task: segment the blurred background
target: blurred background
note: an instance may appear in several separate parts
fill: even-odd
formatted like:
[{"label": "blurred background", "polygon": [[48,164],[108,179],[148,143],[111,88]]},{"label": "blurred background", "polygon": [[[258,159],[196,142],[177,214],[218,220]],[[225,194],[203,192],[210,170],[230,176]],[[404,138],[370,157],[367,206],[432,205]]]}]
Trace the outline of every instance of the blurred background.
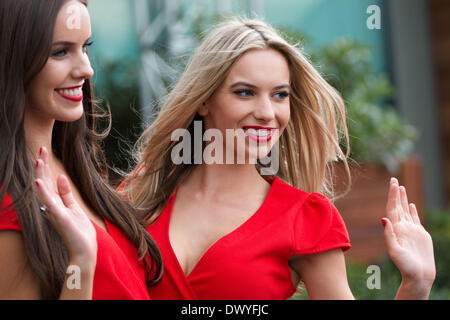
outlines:
[{"label": "blurred background", "polygon": [[[342,95],[346,103],[351,146],[352,187],[350,192],[335,202],[347,225],[353,247],[347,254],[349,282],[356,299],[392,299],[400,282],[400,275],[386,255],[381,221],[387,196],[389,178],[394,175],[406,186],[410,200],[416,203],[423,223],[432,235],[435,249],[437,276],[430,299],[450,299],[450,200],[450,152],[447,146],[450,141],[450,13],[450,1],[444,0],[191,0],[96,0],[89,2],[94,44],[89,51],[95,71],[94,82],[97,97],[104,106],[110,105],[113,120],[111,134],[104,143],[109,166],[126,172],[133,166],[129,152],[140,133],[152,120],[164,101],[170,87],[184,69],[186,61],[203,37],[214,24],[231,15],[237,15],[262,18],[281,32],[286,39],[298,45],[322,74]],[[367,285],[368,273],[367,268],[371,265],[379,265],[381,272],[381,289],[369,289]],[[347,186],[337,163],[336,189],[343,190]],[[301,286],[292,299],[308,299],[306,291]],[[112,183],[117,183],[119,178],[112,169]]]}]

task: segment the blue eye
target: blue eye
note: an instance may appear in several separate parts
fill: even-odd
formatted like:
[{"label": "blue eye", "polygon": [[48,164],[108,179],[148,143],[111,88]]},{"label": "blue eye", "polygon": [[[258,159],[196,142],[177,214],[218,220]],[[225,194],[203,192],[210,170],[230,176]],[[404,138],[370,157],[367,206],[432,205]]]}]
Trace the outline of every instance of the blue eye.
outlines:
[{"label": "blue eye", "polygon": [[275,93],[275,97],[280,100],[282,100],[290,96],[289,92],[283,91]]},{"label": "blue eye", "polygon": [[239,96],[244,97],[246,97],[253,96],[254,94],[255,93],[251,90],[247,89],[242,89],[240,90],[235,91],[233,92]]},{"label": "blue eye", "polygon": [[67,54],[67,50],[66,49],[63,49],[59,50],[53,53],[52,56],[55,57],[62,57],[66,55]]},{"label": "blue eye", "polygon": [[83,52],[87,52],[88,48],[93,44],[93,41],[92,41],[88,43],[86,43],[83,47]]}]

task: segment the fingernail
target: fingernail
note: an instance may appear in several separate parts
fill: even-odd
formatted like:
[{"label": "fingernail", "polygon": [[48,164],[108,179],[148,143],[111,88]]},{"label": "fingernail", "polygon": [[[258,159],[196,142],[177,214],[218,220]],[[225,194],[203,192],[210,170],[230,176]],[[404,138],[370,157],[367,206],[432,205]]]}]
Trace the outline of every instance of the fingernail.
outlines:
[{"label": "fingernail", "polygon": [[381,219],[381,221],[384,228],[386,225],[386,220],[385,219]]},{"label": "fingernail", "polygon": [[42,153],[42,147],[40,147],[39,155],[43,154]]},{"label": "fingernail", "polygon": [[38,167],[39,162],[40,161],[36,160],[36,167]]},{"label": "fingernail", "polygon": [[38,180],[35,180],[35,184],[39,187],[39,184]]},{"label": "fingernail", "polygon": [[398,184],[398,181],[396,177],[391,177],[391,181],[389,182],[393,183]]}]

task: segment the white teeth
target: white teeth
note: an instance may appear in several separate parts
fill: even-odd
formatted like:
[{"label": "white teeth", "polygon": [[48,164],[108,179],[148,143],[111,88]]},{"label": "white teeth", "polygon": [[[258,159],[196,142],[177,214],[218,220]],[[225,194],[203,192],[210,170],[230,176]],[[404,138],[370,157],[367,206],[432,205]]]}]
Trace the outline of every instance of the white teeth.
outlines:
[{"label": "white teeth", "polygon": [[257,136],[264,137],[270,135],[271,131],[272,130],[262,129],[257,129],[259,130],[249,128],[247,131],[248,133]]},{"label": "white teeth", "polygon": [[78,88],[74,89],[66,89],[58,90],[56,91],[64,95],[71,96],[80,96],[82,92],[82,90],[81,88]]}]

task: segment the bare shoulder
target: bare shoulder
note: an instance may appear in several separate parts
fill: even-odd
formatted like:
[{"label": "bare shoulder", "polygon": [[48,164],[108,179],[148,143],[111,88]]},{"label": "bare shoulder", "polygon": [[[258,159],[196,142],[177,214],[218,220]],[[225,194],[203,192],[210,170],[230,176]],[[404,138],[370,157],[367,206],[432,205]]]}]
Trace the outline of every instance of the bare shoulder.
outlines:
[{"label": "bare shoulder", "polygon": [[305,284],[308,294],[311,299],[354,299],[349,287],[347,279],[344,252],[339,248],[317,253],[304,255],[296,255],[291,258],[289,262],[290,267],[297,273]]},{"label": "bare shoulder", "polygon": [[0,230],[0,299],[39,299],[39,292],[38,283],[31,267],[29,264],[24,245],[23,237],[20,232],[7,230]]}]

